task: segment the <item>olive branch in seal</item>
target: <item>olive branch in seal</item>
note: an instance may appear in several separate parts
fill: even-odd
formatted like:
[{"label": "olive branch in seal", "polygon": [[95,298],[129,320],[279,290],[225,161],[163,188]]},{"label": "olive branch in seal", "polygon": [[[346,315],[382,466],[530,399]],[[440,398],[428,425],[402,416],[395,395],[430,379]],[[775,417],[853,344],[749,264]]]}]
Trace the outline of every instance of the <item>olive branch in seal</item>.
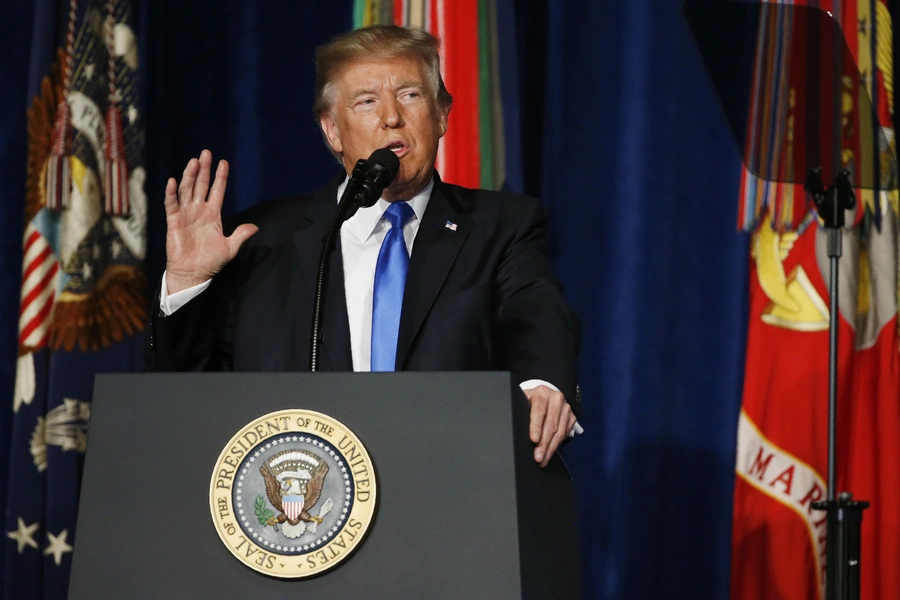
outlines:
[{"label": "olive branch in seal", "polygon": [[265,526],[271,523],[274,519],[275,515],[266,505],[265,499],[260,494],[255,501],[255,515],[261,525]]}]

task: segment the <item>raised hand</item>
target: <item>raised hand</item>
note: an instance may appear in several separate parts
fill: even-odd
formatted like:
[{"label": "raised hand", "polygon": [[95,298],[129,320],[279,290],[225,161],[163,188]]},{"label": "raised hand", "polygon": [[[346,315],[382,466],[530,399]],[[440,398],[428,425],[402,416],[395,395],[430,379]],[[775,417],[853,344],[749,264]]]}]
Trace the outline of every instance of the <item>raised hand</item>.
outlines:
[{"label": "raised hand", "polygon": [[229,167],[225,160],[219,161],[213,185],[209,187],[212,156],[208,150],[203,150],[199,159],[191,159],[184,172],[179,186],[173,177],[168,180],[165,192],[165,207],[167,224],[166,251],[167,256],[166,281],[168,293],[174,293],[202,283],[210,279],[235,257],[241,245],[259,230],[254,224],[242,224],[227,238],[223,231],[221,213]]}]

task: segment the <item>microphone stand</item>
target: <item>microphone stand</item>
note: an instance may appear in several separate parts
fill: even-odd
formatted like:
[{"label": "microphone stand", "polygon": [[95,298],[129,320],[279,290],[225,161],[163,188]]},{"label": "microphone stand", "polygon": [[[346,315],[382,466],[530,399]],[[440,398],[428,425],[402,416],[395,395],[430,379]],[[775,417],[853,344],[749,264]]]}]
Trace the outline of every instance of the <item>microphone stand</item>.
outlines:
[{"label": "microphone stand", "polygon": [[356,164],[324,236],[317,275],[314,299],[313,320],[310,339],[310,372],[318,371],[319,347],[322,341],[321,328],[322,315],[330,258],[335,245],[337,235],[343,222],[353,216],[359,208],[373,206],[379,199],[383,190],[389,185],[399,170],[399,160],[392,151],[383,148],[374,151],[368,160],[360,159]]},{"label": "microphone stand", "polygon": [[362,183],[365,175],[366,163],[365,159],[360,159],[356,164],[323,239],[323,244],[319,260],[314,299],[313,319],[310,340],[310,372],[318,371],[319,357],[319,349],[321,342],[321,319],[331,254],[335,247],[336,235],[344,221],[356,211],[348,211]]},{"label": "microphone stand", "polygon": [[853,501],[851,492],[842,492],[836,496],[837,387],[838,333],[839,308],[838,279],[839,260],[842,254],[842,228],[845,222],[845,210],[853,209],[856,202],[847,170],[842,168],[831,187],[826,188],[821,178],[821,168],[817,167],[808,174],[804,188],[811,194],[819,215],[823,219],[827,234],[827,249],[830,261],[829,386],[828,452],[828,479],[827,500],[811,503],[812,508],[827,511],[826,600],[859,600],[861,528],[863,512],[870,504],[865,501]]}]

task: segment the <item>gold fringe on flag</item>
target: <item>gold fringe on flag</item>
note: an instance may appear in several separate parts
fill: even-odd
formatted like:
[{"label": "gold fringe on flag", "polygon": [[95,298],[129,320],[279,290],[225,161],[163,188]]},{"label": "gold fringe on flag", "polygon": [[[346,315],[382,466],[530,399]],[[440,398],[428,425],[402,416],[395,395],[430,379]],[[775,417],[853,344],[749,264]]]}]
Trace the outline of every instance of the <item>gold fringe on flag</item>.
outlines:
[{"label": "gold fringe on flag", "polygon": [[128,187],[128,176],[123,133],[121,112],[118,103],[118,95],[116,87],[116,67],[114,34],[115,26],[115,0],[108,0],[107,33],[109,101],[106,118],[107,133],[105,147],[106,167],[104,181],[105,210],[108,215],[123,216],[130,212]]},{"label": "gold fringe on flag", "polygon": [[69,160],[71,149],[71,141],[69,133],[70,123],[68,100],[69,89],[71,84],[74,47],[74,32],[77,7],[77,0],[71,0],[69,13],[65,55],[65,68],[62,85],[63,93],[57,105],[53,133],[52,151],[47,158],[44,186],[45,190],[45,205],[51,210],[59,211],[68,207],[71,199],[71,191],[72,181]]}]

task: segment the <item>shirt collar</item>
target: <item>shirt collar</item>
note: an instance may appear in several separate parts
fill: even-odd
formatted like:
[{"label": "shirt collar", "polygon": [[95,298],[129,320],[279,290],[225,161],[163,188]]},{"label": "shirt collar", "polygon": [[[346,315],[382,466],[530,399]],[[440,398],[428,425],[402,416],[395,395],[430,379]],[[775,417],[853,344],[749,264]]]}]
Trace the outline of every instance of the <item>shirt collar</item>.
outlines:
[{"label": "shirt collar", "polygon": [[[348,220],[341,226],[355,236],[359,241],[364,242],[372,235],[380,222],[384,213],[391,204],[381,197],[376,204],[370,207],[361,208]],[[415,213],[415,217],[420,224],[429,201],[434,185],[434,178],[432,177],[427,186],[418,194],[407,201]],[[345,177],[344,182],[338,187],[336,200],[339,201],[350,177]]]}]

